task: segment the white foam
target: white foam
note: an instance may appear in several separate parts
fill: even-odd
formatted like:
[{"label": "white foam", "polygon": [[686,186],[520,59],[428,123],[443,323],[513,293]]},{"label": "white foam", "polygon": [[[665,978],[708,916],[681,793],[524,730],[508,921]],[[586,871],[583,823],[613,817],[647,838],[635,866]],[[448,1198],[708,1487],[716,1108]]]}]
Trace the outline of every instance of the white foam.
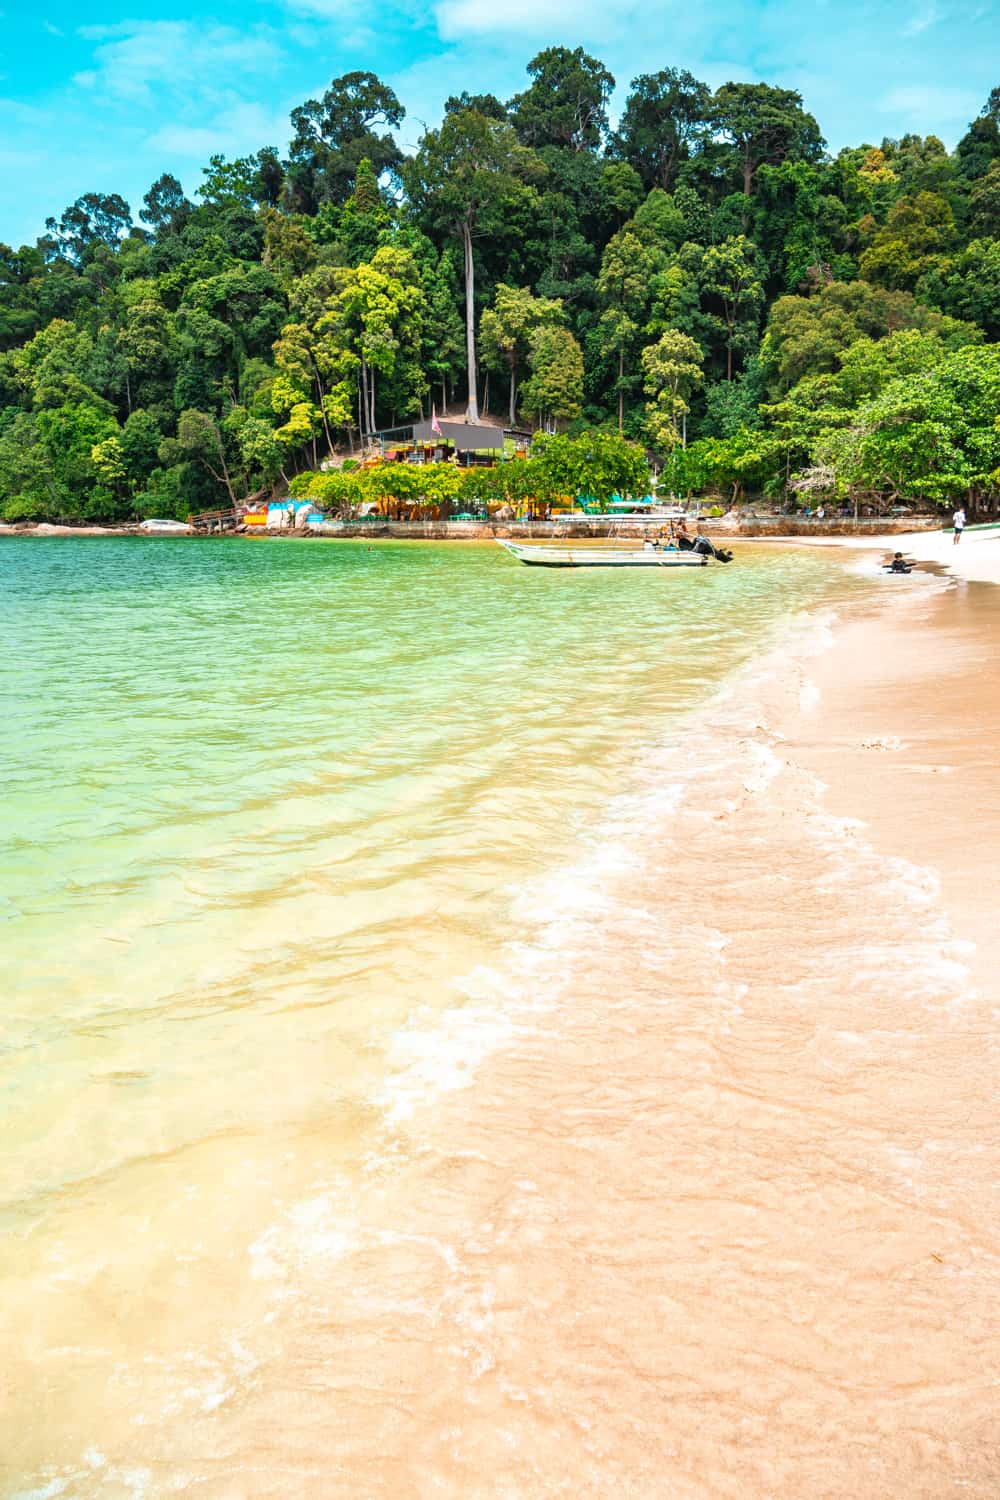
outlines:
[{"label": "white foam", "polygon": [[[330,1191],[317,1198],[300,1201],[250,1245],[251,1275],[256,1279],[288,1280],[297,1265],[318,1259],[337,1260],[357,1249],[356,1229],[345,1224],[344,1203],[349,1201],[348,1192]],[[234,1343],[234,1348],[244,1354],[239,1345]]]}]

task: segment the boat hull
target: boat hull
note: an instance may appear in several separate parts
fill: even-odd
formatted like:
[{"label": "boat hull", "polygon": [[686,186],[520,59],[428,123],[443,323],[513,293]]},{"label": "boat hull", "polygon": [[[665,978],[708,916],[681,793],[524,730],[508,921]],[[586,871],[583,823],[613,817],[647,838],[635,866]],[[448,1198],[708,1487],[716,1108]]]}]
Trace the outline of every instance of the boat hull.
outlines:
[{"label": "boat hull", "polygon": [[523,546],[497,539],[500,546],[525,565],[550,568],[637,567],[653,569],[676,568],[697,568],[706,565],[708,558],[698,553],[663,550],[612,549],[608,548],[575,549]]}]

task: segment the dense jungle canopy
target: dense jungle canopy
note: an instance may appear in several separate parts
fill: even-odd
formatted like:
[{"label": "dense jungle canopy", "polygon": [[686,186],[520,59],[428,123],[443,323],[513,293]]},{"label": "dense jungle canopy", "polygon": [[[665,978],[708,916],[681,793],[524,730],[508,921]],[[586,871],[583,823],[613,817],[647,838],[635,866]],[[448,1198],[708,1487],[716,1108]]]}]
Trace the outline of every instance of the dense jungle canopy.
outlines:
[{"label": "dense jungle canopy", "polygon": [[634,79],[616,128],[608,116],[614,77],[584,50],[550,47],[530,61],[525,89],[506,103],[487,93],[449,98],[442,121],[405,157],[394,135],[406,112],[394,92],[370,72],[350,72],[291,112],[291,141],[231,162],[213,155],[192,201],[169,173],[152,183],[136,215],[117,193],[93,190],[63,211],[34,246],[0,246],[0,513],[5,520],[114,521],[141,515],[177,516],[278,488],[331,453],[358,453],[372,431],[453,406],[568,435],[595,433],[636,442],[676,490],[878,502],[977,503],[996,494],[1000,463],[1000,87],[951,152],[934,136],[908,135],[831,152],[799,93],[765,84],[728,83],[714,92],[686,71],[669,67]]}]

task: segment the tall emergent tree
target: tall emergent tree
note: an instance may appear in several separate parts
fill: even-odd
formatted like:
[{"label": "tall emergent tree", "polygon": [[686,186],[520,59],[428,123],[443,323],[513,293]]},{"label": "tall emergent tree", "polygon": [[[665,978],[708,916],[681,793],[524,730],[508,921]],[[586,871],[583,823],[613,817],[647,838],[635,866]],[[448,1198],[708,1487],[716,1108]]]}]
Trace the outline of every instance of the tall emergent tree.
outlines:
[{"label": "tall emergent tree", "polygon": [[543,50],[526,66],[533,83],[510,102],[510,117],[523,143],[534,148],[564,147],[576,152],[597,150],[608,130],[607,108],[616,80],[602,63],[578,47],[572,51],[566,47],[554,46]]},{"label": "tall emergent tree", "polygon": [[821,155],[825,144],[815,117],[803,110],[801,95],[795,91],[762,84],[727,83],[716,92],[712,108],[712,121],[717,131],[732,144],[735,160],[742,177],[743,193],[748,196],[752,193],[756,171],[764,164],[777,165],[786,160],[817,160]]},{"label": "tall emergent tree", "polygon": [[480,236],[502,233],[507,219],[531,192],[529,184],[544,176],[544,168],[535,155],[520,145],[512,126],[471,109],[449,112],[438,130],[425,133],[416,156],[408,163],[404,173],[408,194],[418,213],[425,217],[431,227],[452,233],[461,240],[464,262],[468,395],[467,420],[479,420],[475,332],[475,273],[473,241]]},{"label": "tall emergent tree", "polygon": [[712,98],[710,89],[686,70],[667,68],[655,74],[643,74],[633,80],[614,144],[616,153],[637,169],[647,188],[660,187],[669,191],[681,164],[708,132]]},{"label": "tall emergent tree", "polygon": [[377,133],[380,127],[398,128],[406,112],[394,92],[370,71],[353,71],[333,81],[320,100],[309,100],[291,112],[291,121],[295,134],[289,149],[288,175],[293,208],[312,215],[323,202],[342,203],[351,193],[360,161],[367,158],[377,175],[397,169],[403,157],[391,133]]}]

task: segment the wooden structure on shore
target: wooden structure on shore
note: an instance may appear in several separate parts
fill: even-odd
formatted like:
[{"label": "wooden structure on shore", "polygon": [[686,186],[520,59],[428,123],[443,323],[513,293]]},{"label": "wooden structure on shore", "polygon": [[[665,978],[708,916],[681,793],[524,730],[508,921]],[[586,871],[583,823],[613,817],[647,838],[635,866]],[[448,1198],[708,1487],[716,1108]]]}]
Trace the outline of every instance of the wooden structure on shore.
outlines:
[{"label": "wooden structure on shore", "polygon": [[384,462],[398,462],[416,464],[453,461],[460,467],[492,467],[507,460],[528,457],[533,434],[523,430],[497,427],[487,423],[475,423],[445,419],[429,419],[374,433],[372,437],[376,455]]},{"label": "wooden structure on shore", "polygon": [[189,523],[196,531],[211,534],[220,534],[237,530],[243,522],[246,507],[241,505],[234,508],[208,511],[192,515],[189,519]]}]

